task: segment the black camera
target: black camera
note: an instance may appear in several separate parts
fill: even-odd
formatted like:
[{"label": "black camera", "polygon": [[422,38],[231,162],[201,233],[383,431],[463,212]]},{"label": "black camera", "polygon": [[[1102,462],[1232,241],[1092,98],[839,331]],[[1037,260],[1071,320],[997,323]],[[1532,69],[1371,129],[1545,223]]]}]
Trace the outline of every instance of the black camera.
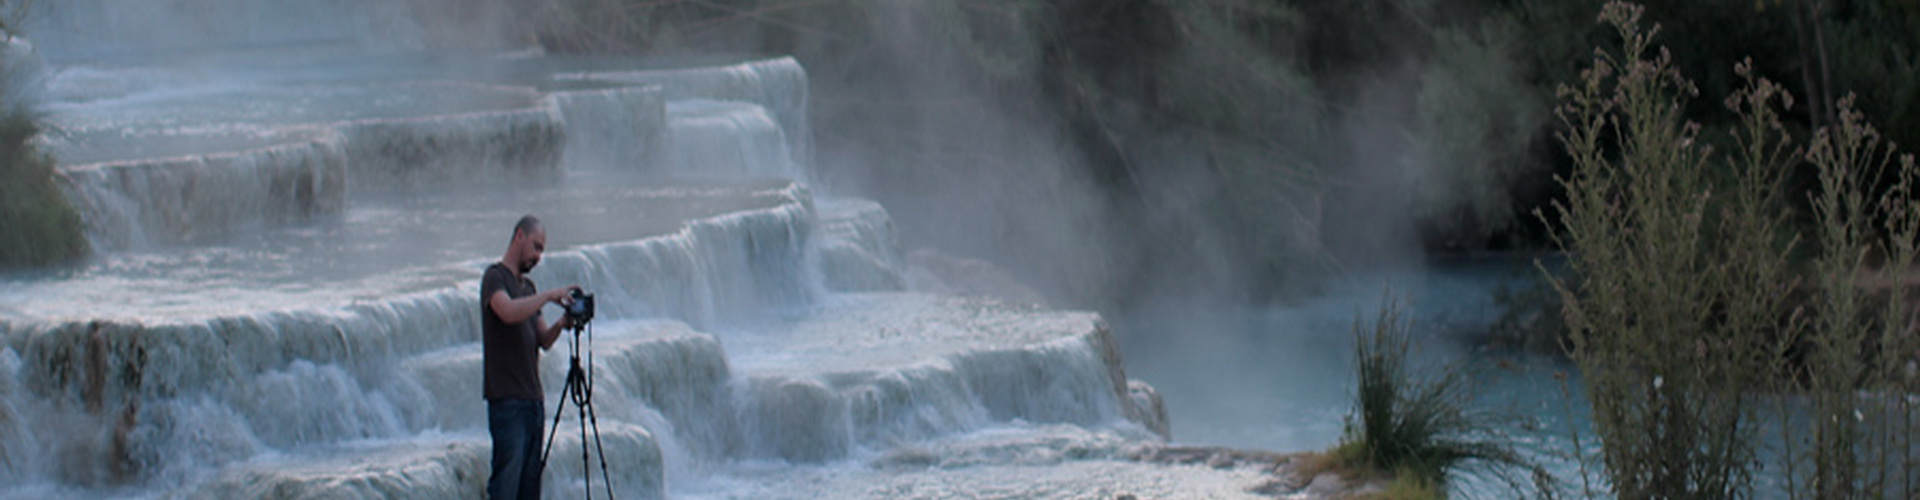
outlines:
[{"label": "black camera", "polygon": [[583,326],[592,320],[594,313],[594,295],[575,287],[570,292],[571,303],[565,307],[565,315],[575,327]]}]

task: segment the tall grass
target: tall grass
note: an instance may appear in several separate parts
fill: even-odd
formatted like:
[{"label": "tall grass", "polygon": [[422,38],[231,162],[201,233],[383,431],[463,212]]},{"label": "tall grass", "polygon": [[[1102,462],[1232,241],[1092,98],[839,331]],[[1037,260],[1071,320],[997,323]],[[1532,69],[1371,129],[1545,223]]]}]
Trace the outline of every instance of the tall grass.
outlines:
[{"label": "tall grass", "polygon": [[[1803,340],[1806,360],[1793,373],[1810,408],[1801,425],[1784,427],[1793,474],[1788,481],[1796,498],[1912,498],[1920,494],[1914,475],[1920,468],[1914,455],[1912,396],[1915,392],[1914,369],[1916,344],[1909,286],[1915,284],[1915,238],[1920,235],[1920,201],[1913,190],[1920,171],[1911,155],[1901,156],[1860,115],[1849,96],[1837,103],[1838,121],[1815,132],[1806,156],[1818,173],[1820,190],[1811,198],[1822,248],[1814,267],[1819,281],[1811,308],[1815,321]],[[1890,179],[1892,184],[1882,189],[1875,185]]]},{"label": "tall grass", "polygon": [[[1582,369],[1606,472],[1621,498],[1727,498],[1745,495],[1751,484],[1758,408],[1742,391],[1766,380],[1779,337],[1769,334],[1773,313],[1791,288],[1785,272],[1794,240],[1783,236],[1778,207],[1780,168],[1771,129],[1763,116],[1735,160],[1718,159],[1683,112],[1696,87],[1673,66],[1671,53],[1652,44],[1660,28],[1643,29],[1640,6],[1611,1],[1600,16],[1623,42],[1617,51],[1598,51],[1578,86],[1562,87],[1561,139],[1575,166],[1563,181],[1569,199],[1553,207],[1561,231],[1554,237],[1571,253],[1568,278],[1551,277],[1565,304],[1569,354]],[[1727,160],[1732,179],[1715,179],[1711,164]],[[1763,109],[1774,94],[1757,90],[1745,95]]]},{"label": "tall grass", "polygon": [[1432,373],[1417,370],[1409,358],[1411,322],[1404,318],[1397,302],[1388,300],[1370,325],[1357,320],[1353,328],[1357,382],[1354,416],[1335,454],[1373,470],[1393,473],[1407,483],[1445,487],[1449,472],[1467,466],[1503,473],[1512,468],[1531,468],[1497,432],[1501,421],[1497,414],[1475,410],[1469,377],[1457,366]]},{"label": "tall grass", "polygon": [[[1642,29],[1639,6],[1612,1],[1600,16],[1623,41],[1618,51],[1599,51],[1577,87],[1562,88],[1561,140],[1574,162],[1565,203],[1554,206],[1558,242],[1570,252],[1571,275],[1554,279],[1570,329],[1567,349],[1582,370],[1601,445],[1602,466],[1620,498],[1737,498],[1756,494],[1756,471],[1783,471],[1786,492],[1797,498],[1912,498],[1916,495],[1912,400],[1916,349],[1910,293],[1920,226],[1920,202],[1913,191],[1920,174],[1911,157],[1900,157],[1844,98],[1836,125],[1817,130],[1803,148],[1781,123],[1779,113],[1794,106],[1792,96],[1744,61],[1733,68],[1746,84],[1725,101],[1739,120],[1726,140],[1732,152],[1718,155],[1682,113],[1695,89],[1672,65],[1670,53],[1651,44],[1660,27]],[[1797,168],[1810,168],[1819,180],[1803,206],[1791,202],[1782,183]],[[1763,453],[1758,437],[1769,428],[1782,433],[1783,453]],[[1796,205],[1811,208],[1804,231],[1790,225]]]}]

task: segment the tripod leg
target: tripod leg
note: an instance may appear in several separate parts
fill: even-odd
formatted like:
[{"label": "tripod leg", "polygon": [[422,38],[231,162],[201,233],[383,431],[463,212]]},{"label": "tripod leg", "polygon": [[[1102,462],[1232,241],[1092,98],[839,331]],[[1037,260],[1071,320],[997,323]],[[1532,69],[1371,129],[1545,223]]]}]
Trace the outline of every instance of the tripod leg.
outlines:
[{"label": "tripod leg", "polygon": [[[580,420],[581,442],[584,480],[583,487],[586,499],[591,500],[591,474],[589,450],[587,446],[587,433],[588,429],[587,422],[587,411],[585,410],[588,406],[576,404],[583,409],[580,412]],[[597,426],[595,430],[597,438]]]},{"label": "tripod leg", "polygon": [[[593,407],[590,402],[583,407],[586,418],[592,423],[594,443],[596,449],[600,456],[600,465],[603,475],[603,483],[606,488],[609,500],[613,499],[614,495],[604,449],[597,424],[597,416],[594,411]],[[590,483],[587,488],[590,490]],[[585,444],[583,440],[583,449]]]},{"label": "tripod leg", "polygon": [[538,468],[544,471],[552,450],[554,439],[557,435],[557,431],[568,399],[565,397],[573,382],[570,376],[561,390],[562,397],[556,406],[556,411],[553,420],[553,424],[543,450]]}]

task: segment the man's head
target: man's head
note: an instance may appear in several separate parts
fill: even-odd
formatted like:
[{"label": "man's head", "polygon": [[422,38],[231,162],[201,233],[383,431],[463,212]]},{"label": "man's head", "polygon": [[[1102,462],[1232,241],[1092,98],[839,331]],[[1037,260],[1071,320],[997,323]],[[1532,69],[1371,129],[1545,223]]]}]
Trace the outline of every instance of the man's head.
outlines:
[{"label": "man's head", "polygon": [[521,274],[529,272],[537,265],[545,249],[546,237],[541,221],[532,215],[525,215],[515,224],[509,247],[504,261]]}]

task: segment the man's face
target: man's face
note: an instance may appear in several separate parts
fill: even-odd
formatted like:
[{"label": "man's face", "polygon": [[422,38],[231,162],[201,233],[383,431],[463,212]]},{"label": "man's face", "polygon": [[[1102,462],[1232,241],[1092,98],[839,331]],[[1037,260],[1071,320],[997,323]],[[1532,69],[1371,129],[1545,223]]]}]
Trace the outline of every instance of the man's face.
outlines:
[{"label": "man's face", "polygon": [[543,228],[536,227],[527,232],[521,233],[515,244],[520,245],[519,252],[520,258],[518,264],[519,272],[523,274],[531,271],[539,262],[544,251],[546,238]]}]

